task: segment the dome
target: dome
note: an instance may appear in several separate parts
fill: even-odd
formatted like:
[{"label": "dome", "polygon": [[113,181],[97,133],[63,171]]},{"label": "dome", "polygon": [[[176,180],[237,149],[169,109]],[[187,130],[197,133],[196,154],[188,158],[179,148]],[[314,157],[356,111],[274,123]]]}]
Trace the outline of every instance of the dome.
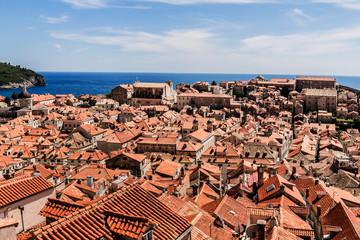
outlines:
[{"label": "dome", "polygon": [[26,90],[26,87],[24,87],[22,92],[18,95],[18,98],[31,98],[31,94]]}]

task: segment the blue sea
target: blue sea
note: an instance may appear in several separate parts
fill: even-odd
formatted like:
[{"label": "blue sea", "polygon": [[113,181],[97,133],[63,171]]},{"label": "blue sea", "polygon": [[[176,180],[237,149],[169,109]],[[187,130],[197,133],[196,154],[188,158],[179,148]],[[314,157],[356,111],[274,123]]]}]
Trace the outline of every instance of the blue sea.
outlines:
[{"label": "blue sea", "polygon": [[[66,94],[71,93],[77,96],[81,94],[106,94],[115,87],[120,84],[133,84],[137,79],[142,82],[164,82],[171,79],[175,85],[182,82],[187,83],[193,83],[197,81],[206,81],[211,83],[214,79],[219,84],[220,81],[234,81],[238,80],[247,81],[261,75],[267,79],[276,78],[286,78],[293,79],[298,75],[282,75],[260,74],[221,74],[191,73],[133,73],[83,72],[40,72],[40,74],[44,75],[47,85],[45,86],[38,86],[29,88],[28,91],[32,94],[43,94],[47,93],[55,95],[58,94]],[[360,77],[350,76],[330,76],[335,78],[339,84],[351,87],[356,89],[360,89]],[[10,97],[13,92],[19,93],[23,89],[5,89],[0,91],[0,95]]]}]

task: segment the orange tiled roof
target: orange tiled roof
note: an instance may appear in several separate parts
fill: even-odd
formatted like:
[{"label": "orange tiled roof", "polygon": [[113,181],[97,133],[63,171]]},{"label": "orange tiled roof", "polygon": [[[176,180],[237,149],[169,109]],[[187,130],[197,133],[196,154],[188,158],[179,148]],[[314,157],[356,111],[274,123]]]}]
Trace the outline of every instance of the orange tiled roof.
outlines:
[{"label": "orange tiled roof", "polygon": [[47,202],[43,208],[41,209],[39,214],[48,218],[52,218],[53,219],[58,220],[71,214],[82,208],[84,208],[84,206],[79,204],[67,202],[59,199],[49,198]]},{"label": "orange tiled roof", "polygon": [[132,216],[125,214],[118,213],[113,211],[108,211],[104,213],[109,217],[107,217],[106,222],[108,225],[111,231],[117,234],[122,238],[126,238],[135,239],[141,240],[144,233],[149,225],[149,219],[141,217],[136,216]]},{"label": "orange tiled roof", "polygon": [[7,183],[5,181],[0,187],[0,208],[1,208],[14,202],[28,197],[41,192],[48,189],[53,188],[53,185],[42,177],[38,176],[39,177],[34,177],[22,178],[18,181],[14,181],[15,179]]},{"label": "orange tiled roof", "polygon": [[88,150],[81,150],[77,151],[71,155],[70,156],[68,159],[69,160],[81,160],[96,161],[100,161],[108,158],[108,155],[103,152],[100,150],[90,149],[86,149]]},{"label": "orange tiled roof", "polygon": [[110,240],[115,239],[106,225],[103,213],[107,211],[111,211],[123,214],[139,216],[147,218],[157,226],[153,229],[154,239],[166,240],[164,239],[175,240],[192,227],[189,222],[174,212],[169,208],[158,200],[150,193],[137,184],[134,184],[127,187],[124,187],[118,191],[93,204],[49,225],[45,226],[34,232],[34,239],[46,239],[50,240],[54,239],[79,239],[86,240],[104,238]]},{"label": "orange tiled roof", "polygon": [[202,208],[203,209],[212,215],[221,216],[226,223],[234,229],[239,223],[246,226],[248,221],[247,208],[243,205],[227,195],[225,195],[225,196],[221,198],[209,203],[204,205]]},{"label": "orange tiled roof", "polygon": [[274,226],[273,228],[266,233],[266,239],[269,240],[279,240],[277,239],[286,240],[301,240],[303,239],[299,237],[287,230],[281,227]]},{"label": "orange tiled roof", "polygon": [[156,172],[157,173],[162,174],[164,175],[173,177],[174,176],[176,172],[181,166],[179,163],[177,163],[170,161],[162,161],[160,165],[157,167]]},{"label": "orange tiled roof", "polygon": [[[295,184],[289,182],[285,179],[279,175],[277,174],[266,180],[263,185],[259,188],[258,193],[259,202],[272,198],[280,193],[282,184],[284,187],[283,194],[289,198],[293,201],[297,201],[295,202],[300,205],[305,205],[304,201],[299,191],[296,187]],[[275,188],[269,188],[272,184]]]},{"label": "orange tiled roof", "polygon": [[360,239],[360,224],[359,220],[348,208],[341,200],[340,202],[335,205],[332,209],[328,211],[328,213],[321,218],[322,224],[324,226],[337,226],[341,227],[341,231],[335,235],[333,239]]}]

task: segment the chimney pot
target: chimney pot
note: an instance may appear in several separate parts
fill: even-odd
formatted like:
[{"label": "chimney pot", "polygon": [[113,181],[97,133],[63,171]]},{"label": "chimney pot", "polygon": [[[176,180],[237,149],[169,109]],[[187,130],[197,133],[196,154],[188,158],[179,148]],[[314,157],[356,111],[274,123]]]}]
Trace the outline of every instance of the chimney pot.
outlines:
[{"label": "chimney pot", "polygon": [[318,185],[319,183],[319,179],[317,177],[315,180],[315,185]]},{"label": "chimney pot", "polygon": [[265,240],[265,231],[266,221],[264,220],[257,220],[257,234],[258,240]]},{"label": "chimney pot", "polygon": [[93,188],[94,188],[94,181],[93,176],[87,176],[87,186]]},{"label": "chimney pot", "polygon": [[321,205],[317,205],[317,212],[319,218],[321,215]]}]

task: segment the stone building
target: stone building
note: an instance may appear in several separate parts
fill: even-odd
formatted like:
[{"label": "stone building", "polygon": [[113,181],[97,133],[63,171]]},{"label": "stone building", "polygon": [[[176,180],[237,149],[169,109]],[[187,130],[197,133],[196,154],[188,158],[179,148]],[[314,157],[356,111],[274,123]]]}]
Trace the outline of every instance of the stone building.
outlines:
[{"label": "stone building", "polygon": [[296,77],[296,81],[295,86],[296,91],[300,92],[304,89],[308,88],[313,89],[319,89],[330,88],[332,89],[336,87],[336,81],[334,78],[330,77]]},{"label": "stone building", "polygon": [[171,105],[176,102],[176,91],[173,90],[173,83],[169,80],[164,83],[160,83],[136,82],[134,85],[134,90],[131,101],[131,105],[135,107],[154,105]]},{"label": "stone building", "polygon": [[114,169],[119,168],[124,169],[128,169],[132,172],[130,173],[135,176],[140,178],[144,177],[146,173],[151,167],[151,163],[149,159],[148,158],[147,160],[145,155],[141,154],[127,153],[125,152],[121,154],[113,157],[112,157],[106,162],[106,166],[109,168]]},{"label": "stone building", "polygon": [[118,104],[128,104],[130,103],[133,92],[133,86],[129,84],[123,84],[119,85],[111,90],[111,98],[120,103]]},{"label": "stone building", "polygon": [[321,110],[325,110],[329,112],[334,112],[336,111],[337,103],[337,93],[336,89],[306,89],[305,92],[305,109],[308,111],[314,109]]},{"label": "stone building", "polygon": [[226,94],[221,94],[199,93],[183,93],[178,95],[177,107],[179,111],[180,110],[185,106],[187,105],[191,106],[195,106],[199,108],[202,106],[209,106],[213,108],[222,108],[226,107],[229,108],[231,104],[231,101],[232,97]]},{"label": "stone building", "polygon": [[175,154],[179,143],[179,139],[176,137],[141,137],[137,143],[137,152],[139,153],[152,152],[162,152],[166,153]]},{"label": "stone building", "polygon": [[44,217],[38,214],[41,209],[47,201],[48,198],[55,198],[55,189],[53,185],[42,177],[41,177],[39,171],[32,175],[34,176],[20,177],[5,181],[0,188],[0,219],[5,218],[12,218],[19,221],[19,223],[15,229],[16,233],[26,230],[44,221]]}]

